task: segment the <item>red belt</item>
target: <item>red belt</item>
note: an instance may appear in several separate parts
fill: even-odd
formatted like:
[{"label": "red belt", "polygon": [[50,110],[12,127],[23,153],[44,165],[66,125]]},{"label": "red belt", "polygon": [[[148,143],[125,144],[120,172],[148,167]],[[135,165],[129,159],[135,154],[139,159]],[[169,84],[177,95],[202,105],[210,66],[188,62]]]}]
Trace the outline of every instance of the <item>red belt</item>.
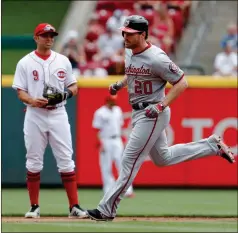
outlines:
[{"label": "red belt", "polygon": [[[49,106],[47,107],[40,107],[47,110],[54,110],[58,108],[54,106]],[[25,113],[27,110],[26,106],[23,110]]]},{"label": "red belt", "polygon": [[41,108],[48,110],[54,110],[58,108],[54,106],[45,106]]}]

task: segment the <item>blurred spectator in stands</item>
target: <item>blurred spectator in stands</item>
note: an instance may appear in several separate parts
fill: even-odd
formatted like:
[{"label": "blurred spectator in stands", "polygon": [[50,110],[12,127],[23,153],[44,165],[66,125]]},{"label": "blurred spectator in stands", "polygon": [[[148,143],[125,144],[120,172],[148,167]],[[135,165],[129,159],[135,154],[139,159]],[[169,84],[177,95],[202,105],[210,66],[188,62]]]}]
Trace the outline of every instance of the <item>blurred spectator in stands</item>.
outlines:
[{"label": "blurred spectator in stands", "polygon": [[168,10],[169,17],[172,19],[174,26],[174,38],[177,44],[178,41],[179,42],[182,36],[183,29],[184,25],[183,8],[182,6],[184,1],[164,1],[162,2],[166,2],[166,3]]},{"label": "blurred spectator in stands", "polygon": [[106,69],[102,67],[100,62],[92,61],[88,63],[86,68],[83,73],[83,77],[86,78],[106,78],[108,75],[108,73]]},{"label": "blurred spectator in stands", "polygon": [[160,38],[163,38],[164,36],[168,36],[172,38],[174,37],[174,27],[173,22],[168,13],[167,5],[163,3],[160,3],[155,6],[154,23],[152,26],[152,28],[153,28],[151,33]]},{"label": "blurred spectator in stands", "polygon": [[158,3],[160,4],[155,5],[154,22],[154,23],[151,28],[151,35],[159,39],[161,45],[160,47],[168,54],[170,54],[172,51],[173,42],[174,38],[174,25],[172,19],[169,17],[168,12],[167,5],[163,3]]},{"label": "blurred spectator in stands", "polygon": [[108,76],[107,68],[108,62],[102,57],[99,58],[101,59],[96,59],[97,57],[97,53],[99,53],[99,48],[98,50],[97,42],[92,42],[85,40],[85,46],[84,44],[85,52],[87,57],[87,61],[86,65],[82,67],[82,70],[84,78],[92,77],[93,78],[104,78]]},{"label": "blurred spectator in stands", "polygon": [[113,11],[117,8],[116,3],[116,1],[110,1],[106,0],[108,1],[102,0],[98,0],[96,6],[96,11],[102,10],[106,10]]},{"label": "blurred spectator in stands", "polygon": [[231,45],[228,40],[224,46],[224,51],[217,54],[215,58],[214,64],[215,72],[213,75],[215,77],[226,77],[230,76],[237,77],[237,53],[233,52],[232,49],[232,45]]},{"label": "blurred spectator in stands", "polygon": [[147,38],[148,42],[149,42],[156,46],[161,48],[161,41],[156,37],[150,34],[148,36],[148,40]]},{"label": "blurred spectator in stands", "polygon": [[107,20],[106,27],[108,27],[112,29],[112,30],[121,34],[121,31],[117,29],[122,26],[126,18],[127,17],[123,15],[123,11],[119,9],[116,9],[113,13],[113,15]]},{"label": "blurred spectator in stands", "polygon": [[84,78],[92,77],[93,78],[100,78],[108,76],[108,72],[105,68],[101,66],[101,62],[95,60],[94,57],[99,51],[97,43],[98,40],[100,35],[104,34],[105,30],[104,26],[98,22],[98,16],[95,12],[91,17],[88,24],[87,29],[87,30],[84,42],[84,49],[86,56],[87,63],[85,65],[81,66],[82,73]]},{"label": "blurred spectator in stands", "polygon": [[148,9],[152,10],[154,9],[154,5],[157,4],[158,1],[154,1],[146,0],[144,1],[138,1],[134,3],[134,9],[136,13],[136,14],[142,10],[150,10]]},{"label": "blurred spectator in stands", "polygon": [[166,0],[162,2],[166,2],[168,6],[168,9],[175,10],[173,11],[179,12],[181,13],[183,20],[183,27],[186,27],[189,20],[190,15],[190,11],[192,3],[192,1],[190,0],[185,1],[183,0],[174,0],[170,1]]},{"label": "blurred spectator in stands", "polygon": [[148,21],[151,26],[154,22],[154,7],[158,1],[139,1],[134,3],[134,14],[140,15],[144,17],[148,20]]},{"label": "blurred spectator in stands", "polygon": [[167,36],[165,36],[162,41],[161,45],[161,49],[165,51],[168,56],[175,58],[174,55],[175,57],[175,49],[173,47],[173,39],[171,37]]},{"label": "blurred spectator in stands", "polygon": [[108,8],[108,10],[104,9],[100,9],[102,10],[96,11],[96,13],[98,17],[98,21],[104,28],[106,25],[106,23],[108,19],[112,16],[113,12],[113,10],[109,10]]},{"label": "blurred spectator in stands", "polygon": [[112,75],[124,75],[124,68],[125,64],[124,60],[125,56],[125,50],[126,49],[122,48],[120,49],[114,54],[113,55],[111,58],[111,62],[112,62],[111,66],[111,70],[109,70],[109,73]]},{"label": "blurred spectator in stands", "polygon": [[117,34],[112,26],[113,25],[108,24],[106,27],[106,32],[99,36],[98,40],[94,43],[97,48],[97,52],[93,55],[91,63],[92,63],[94,68],[97,66],[102,68],[106,70],[109,75],[114,74],[115,74],[115,65],[116,61],[121,63],[120,52],[124,47],[124,42],[123,38],[121,34]]},{"label": "blurred spectator in stands", "polygon": [[69,31],[67,35],[65,44],[63,46],[61,53],[68,57],[69,60],[72,66],[73,74],[76,78],[77,79],[80,77],[81,73],[79,68],[80,64],[82,65],[86,63],[86,57],[85,55],[83,46],[79,45],[78,42],[78,35],[77,31],[71,30],[73,31]]},{"label": "blurred spectator in stands", "polygon": [[174,9],[180,11],[184,11],[186,9],[191,7],[192,3],[192,1],[190,0],[164,0],[160,1],[167,4],[169,9]]},{"label": "blurred spectator in stands", "polygon": [[86,55],[86,59],[88,63],[89,62],[93,60],[94,55],[98,53],[99,50],[98,49],[97,45],[95,41],[89,41],[85,39],[84,42],[84,50]]},{"label": "blurred spectator in stands", "polygon": [[[99,57],[104,56],[110,57],[120,49],[124,47],[124,41],[122,36],[116,33],[114,27],[108,24],[106,27],[106,30],[104,34],[100,35],[97,41],[97,43],[99,50]],[[116,30],[118,30],[117,28]]]},{"label": "blurred spectator in stands", "polygon": [[238,45],[238,41],[237,36],[238,38],[237,32],[238,34],[237,29],[237,25],[233,23],[230,23],[227,28],[227,34],[222,38],[221,43],[221,47],[224,48],[224,47],[228,41],[232,47],[233,51],[236,52],[238,51],[237,49]]},{"label": "blurred spectator in stands", "polygon": [[85,39],[91,42],[96,41],[98,39],[99,35],[103,34],[105,31],[104,27],[98,22],[98,17],[96,13],[94,13],[91,17],[87,26],[87,30]]},{"label": "blurred spectator in stands", "polygon": [[188,1],[183,1],[182,7],[183,15],[183,26],[186,27],[189,22],[191,8],[192,4],[192,0],[186,0]]}]

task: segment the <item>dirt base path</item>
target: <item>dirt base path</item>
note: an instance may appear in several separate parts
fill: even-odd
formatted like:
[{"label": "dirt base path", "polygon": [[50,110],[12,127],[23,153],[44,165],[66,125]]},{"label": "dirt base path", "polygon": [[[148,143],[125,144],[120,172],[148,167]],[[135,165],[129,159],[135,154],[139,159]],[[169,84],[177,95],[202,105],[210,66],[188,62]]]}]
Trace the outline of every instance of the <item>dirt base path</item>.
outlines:
[{"label": "dirt base path", "polygon": [[[191,222],[200,221],[238,221],[238,218],[227,218],[207,217],[115,217],[114,222],[136,221],[145,221],[162,222],[175,221],[179,222],[184,221],[182,222],[193,221]],[[29,219],[22,217],[2,217],[2,222],[4,223],[33,222],[68,222],[72,221],[89,222],[93,220],[87,219],[71,219],[67,217],[41,217],[37,219]]]}]

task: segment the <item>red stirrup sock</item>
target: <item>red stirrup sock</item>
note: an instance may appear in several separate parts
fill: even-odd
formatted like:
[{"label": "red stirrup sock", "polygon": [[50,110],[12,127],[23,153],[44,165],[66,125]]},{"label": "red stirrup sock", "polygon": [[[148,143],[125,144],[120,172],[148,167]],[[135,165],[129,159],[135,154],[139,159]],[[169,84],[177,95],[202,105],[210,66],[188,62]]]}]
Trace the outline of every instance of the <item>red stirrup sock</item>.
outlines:
[{"label": "red stirrup sock", "polygon": [[40,172],[36,173],[33,173],[29,171],[27,173],[27,187],[30,200],[31,205],[39,205],[39,199],[40,183]]},{"label": "red stirrup sock", "polygon": [[77,189],[76,176],[75,171],[71,172],[65,173],[61,173],[61,177],[64,187],[66,191],[69,203],[70,208],[71,208],[75,205],[77,205],[79,204],[78,199],[78,193]]}]

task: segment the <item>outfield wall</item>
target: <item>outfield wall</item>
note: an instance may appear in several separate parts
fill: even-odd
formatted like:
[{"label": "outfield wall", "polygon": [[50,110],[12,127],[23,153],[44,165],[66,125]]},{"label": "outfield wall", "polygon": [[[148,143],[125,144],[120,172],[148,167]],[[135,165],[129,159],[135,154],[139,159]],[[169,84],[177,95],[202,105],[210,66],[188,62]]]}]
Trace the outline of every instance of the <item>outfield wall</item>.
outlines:
[{"label": "outfield wall", "polygon": [[[184,143],[200,139],[208,136],[213,133],[219,133],[237,154],[237,79],[215,80],[210,77],[198,76],[188,77],[189,87],[171,106],[172,112],[171,123],[167,131],[170,145],[178,143]],[[78,81],[79,91],[79,95],[68,102],[67,106],[74,144],[77,178],[78,185],[83,186],[101,186],[101,179],[99,166],[98,153],[96,147],[96,136],[91,126],[94,111],[103,104],[105,96],[108,92],[108,85],[122,78],[115,76],[108,79],[87,79]],[[135,180],[134,185],[141,186],[206,186],[213,187],[217,186],[226,187],[237,187],[237,164],[232,165],[218,157],[210,157],[162,168],[158,168],[148,159],[143,165]],[[25,184],[25,150],[23,136],[24,105],[18,100],[15,91],[11,88],[12,80],[12,76],[3,76],[2,83],[2,184]],[[50,149],[48,147],[45,156],[45,166],[43,171],[41,180],[42,184],[60,184],[60,177],[57,171],[55,162]],[[126,88],[119,93],[118,103],[122,108],[124,114],[125,122],[123,130],[123,139],[126,140],[130,131],[130,122],[131,108],[128,102],[128,97]],[[168,84],[166,91],[171,87]],[[112,171],[116,174],[115,167]]]}]

